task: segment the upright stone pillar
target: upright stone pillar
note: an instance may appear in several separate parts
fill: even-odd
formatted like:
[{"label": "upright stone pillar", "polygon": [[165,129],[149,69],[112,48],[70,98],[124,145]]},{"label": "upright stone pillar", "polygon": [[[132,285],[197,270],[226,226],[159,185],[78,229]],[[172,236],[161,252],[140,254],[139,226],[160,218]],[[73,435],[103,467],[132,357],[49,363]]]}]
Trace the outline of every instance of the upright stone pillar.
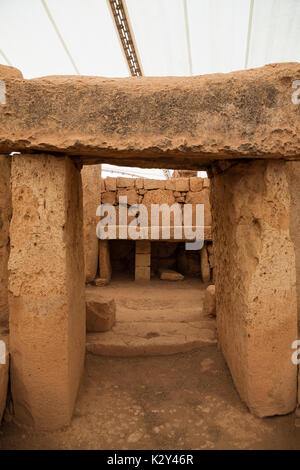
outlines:
[{"label": "upright stone pillar", "polygon": [[97,207],[100,205],[101,193],[101,165],[87,165],[83,167],[81,171],[83,192],[83,218],[84,240],[85,268],[85,272],[86,282],[90,282],[94,280],[97,274],[99,255],[99,241],[96,234],[96,228],[98,221],[96,214]]},{"label": "upright stone pillar", "polygon": [[150,281],[151,277],[151,241],[147,240],[136,240],[135,245],[136,248],[135,253],[135,281],[145,282]]},{"label": "upright stone pillar", "polygon": [[11,157],[2,155],[0,155],[0,325],[8,322],[8,268],[9,246],[9,227],[11,216],[11,192],[10,183],[11,161]]},{"label": "upright stone pillar", "polygon": [[[291,214],[290,225],[291,237],[294,243],[296,264],[296,277],[297,299],[298,323],[300,327],[300,259],[300,161],[294,161],[288,162],[287,160],[286,165],[291,197]],[[300,369],[298,366],[298,404],[300,404]],[[300,331],[298,331],[298,339],[300,339]]]},{"label": "upright stone pillar", "polygon": [[9,263],[10,275],[9,282],[10,342],[12,364],[11,375],[14,408],[17,421],[43,429],[49,430],[58,428],[70,422],[79,384],[83,369],[85,348],[85,286],[82,216],[82,195],[80,171],[69,157],[63,156],[58,157],[42,155],[15,155],[12,164],[12,195],[13,215],[10,228],[11,249]]},{"label": "upright stone pillar", "polygon": [[99,270],[100,278],[104,279],[110,283],[112,272],[110,256],[110,247],[109,240],[99,240]]},{"label": "upright stone pillar", "polygon": [[291,216],[291,205],[290,192],[286,170],[286,163],[282,161],[253,160],[244,163],[223,165],[220,172],[218,163],[213,167],[211,193],[214,253],[217,260],[215,281],[217,309],[217,324],[220,347],[224,355],[239,393],[252,412],[261,417],[289,413],[295,408],[297,384],[296,385],[297,368],[291,361],[292,352],[291,345],[297,337],[297,317],[295,252],[290,230]]}]

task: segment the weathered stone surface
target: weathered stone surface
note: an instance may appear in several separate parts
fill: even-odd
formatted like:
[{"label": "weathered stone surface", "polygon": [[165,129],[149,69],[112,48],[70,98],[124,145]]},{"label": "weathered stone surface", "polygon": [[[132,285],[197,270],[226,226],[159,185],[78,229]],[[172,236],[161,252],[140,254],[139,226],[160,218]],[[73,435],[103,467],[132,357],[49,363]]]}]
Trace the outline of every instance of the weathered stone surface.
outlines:
[{"label": "weathered stone surface", "polygon": [[97,292],[93,293],[89,291],[90,292],[86,292],[86,328],[88,332],[102,332],[107,331],[111,329],[115,323],[116,317],[116,307],[115,300],[112,298],[103,297]]},{"label": "weathered stone surface", "polygon": [[210,281],[210,267],[208,259],[208,255],[206,245],[205,243],[202,249],[201,248],[200,258],[201,274],[202,280],[205,284],[206,283]]},{"label": "weathered stone surface", "polygon": [[151,242],[147,240],[137,240],[135,243],[136,250],[136,254],[141,253],[151,253]]},{"label": "weathered stone surface", "polygon": [[107,240],[99,240],[99,267],[100,277],[108,280],[109,281],[111,280],[111,276],[112,272],[110,257],[110,248],[109,241]]},{"label": "weathered stone surface", "polygon": [[144,356],[158,356],[182,353],[199,349],[211,345],[216,344],[216,337],[214,329],[209,325],[205,327],[201,322],[181,322],[171,321],[154,323],[141,321],[131,322],[129,327],[124,323],[119,322],[109,332],[96,334],[91,333],[87,335],[87,351],[92,354],[96,355],[125,357]]},{"label": "weathered stone surface", "polygon": [[135,181],[135,187],[138,189],[143,189],[144,187],[144,179],[142,178],[136,178]]},{"label": "weathered stone surface", "polygon": [[102,287],[108,284],[109,284],[109,280],[105,278],[97,278],[94,280],[94,284],[99,287]]},{"label": "weathered stone surface", "polygon": [[[300,317],[300,229],[299,231],[300,223],[300,162],[286,162],[286,166],[291,202],[290,231],[291,238],[294,244],[295,255],[296,269],[296,277],[297,299],[298,325],[300,325],[299,321]],[[300,403],[300,372],[298,368],[298,403]]]},{"label": "weathered stone surface", "polygon": [[96,234],[96,230],[98,219],[96,216],[96,210],[100,203],[101,193],[101,165],[90,165],[88,166],[84,166],[81,171],[83,194],[83,214],[84,242],[85,264],[85,270],[86,282],[90,282],[94,280],[97,274],[99,254],[98,253],[99,241]]},{"label": "weathered stone surface", "polygon": [[152,190],[145,193],[143,202],[146,206],[151,207],[151,204],[166,204],[171,205],[175,202],[175,198],[173,192],[174,191],[168,190],[156,189],[158,190]]},{"label": "weathered stone surface", "polygon": [[189,191],[189,178],[176,178],[175,183],[176,192],[177,191]]},{"label": "weathered stone surface", "polygon": [[117,202],[119,201],[119,197],[125,196],[126,198],[127,196],[127,204],[130,205],[134,205],[138,203],[138,197],[137,193],[135,189],[122,189],[118,190],[118,197]]},{"label": "weathered stone surface", "polygon": [[151,277],[151,267],[149,266],[136,266],[135,269],[135,281],[141,282],[145,282],[150,281]]},{"label": "weathered stone surface", "polygon": [[185,200],[186,204],[204,204],[204,222],[205,226],[210,226],[211,224],[211,210],[209,196],[209,190],[210,189],[206,188],[201,191],[197,192],[188,192]]},{"label": "weathered stone surface", "polygon": [[2,329],[0,327],[0,342],[0,401],[0,426],[2,420],[6,404],[7,392],[8,388],[9,372],[9,363],[8,340],[8,335],[3,333]]},{"label": "weathered stone surface", "polygon": [[11,162],[11,157],[0,155],[0,322],[8,322],[8,292],[7,288],[8,280],[8,268],[9,246],[9,225],[11,217],[11,193],[10,184]]},{"label": "weathered stone surface", "polygon": [[84,269],[82,195],[80,171],[68,157],[56,157],[49,155],[14,155],[12,163],[12,197],[13,215],[10,227],[11,248],[9,262],[10,351],[11,355],[11,381],[15,415],[17,421],[46,430],[58,428],[70,422],[84,363],[85,345],[85,276]]},{"label": "weathered stone surface", "polygon": [[203,311],[205,314],[212,315],[216,315],[216,306],[215,289],[215,285],[211,285],[206,288],[204,297],[203,306]]},{"label": "weathered stone surface", "polygon": [[165,189],[165,182],[164,180],[150,179],[145,178],[144,181],[144,189],[146,190]]},{"label": "weathered stone surface", "polygon": [[117,178],[117,187],[120,188],[133,188],[134,186],[134,180],[133,178],[129,178],[119,177],[121,178]]},{"label": "weathered stone surface", "polygon": [[173,270],[169,269],[159,269],[159,273],[160,277],[161,280],[176,281],[180,281],[184,279],[184,276],[181,274]]},{"label": "weathered stone surface", "polygon": [[107,177],[104,179],[105,187],[106,191],[116,191],[117,186],[116,185],[116,178],[111,177]]},{"label": "weathered stone surface", "polygon": [[190,180],[190,191],[202,191],[203,187],[203,179],[201,178],[195,177],[191,177]]},{"label": "weathered stone surface", "polygon": [[122,79],[71,76],[50,77],[28,80],[5,78],[7,92],[5,105],[0,105],[0,152],[32,150],[61,152],[76,155],[98,162],[111,163],[134,166],[153,166],[163,168],[177,168],[198,169],[208,164],[211,160],[229,158],[300,158],[300,132],[299,105],[292,102],[292,82],[300,77],[300,63],[270,64],[262,68],[222,74],[215,74],[193,77],[171,77],[155,78],[145,77]]},{"label": "weathered stone surface", "polygon": [[296,406],[296,390],[297,368],[291,361],[291,346],[297,335],[297,317],[295,255],[293,243],[291,239],[291,202],[285,162],[256,161],[238,164],[220,173],[215,169],[212,179],[211,198],[213,217],[213,235],[214,251],[217,262],[215,269],[215,275],[218,333],[220,346],[240,395],[252,412],[259,416],[267,416],[290,413]]},{"label": "weathered stone surface", "polygon": [[0,64],[0,78],[1,80],[10,79],[17,79],[22,80],[23,78],[22,72],[16,68],[15,68],[11,66],[5,66]]},{"label": "weathered stone surface", "polygon": [[165,187],[168,191],[169,190],[175,191],[176,188],[175,183],[175,179],[169,179],[165,181]]},{"label": "weathered stone surface", "polygon": [[117,201],[116,200],[116,192],[109,191],[111,192],[103,192],[101,195],[101,203],[104,204],[110,204],[114,205]]},{"label": "weathered stone surface", "polygon": [[136,253],[135,260],[135,265],[136,267],[141,266],[150,266],[151,264],[151,255],[149,252],[148,254]]}]

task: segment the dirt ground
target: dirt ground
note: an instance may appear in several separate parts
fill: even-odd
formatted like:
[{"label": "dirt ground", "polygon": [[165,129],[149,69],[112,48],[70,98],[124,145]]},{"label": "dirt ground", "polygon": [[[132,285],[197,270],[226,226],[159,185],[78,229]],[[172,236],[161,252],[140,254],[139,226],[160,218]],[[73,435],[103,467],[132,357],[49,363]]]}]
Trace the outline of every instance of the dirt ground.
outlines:
[{"label": "dirt ground", "polygon": [[[6,419],[0,430],[0,449],[178,449],[300,449],[300,428],[295,428],[295,414],[261,420],[251,415],[241,401],[233,385],[231,377],[221,353],[215,344],[207,344],[196,351],[156,357],[106,357],[87,354],[85,370],[71,426],[55,432],[43,432],[24,429]],[[103,295],[114,297],[117,305],[117,320],[131,329],[129,318],[133,324],[146,321],[166,323],[207,320],[203,307],[204,286],[197,278],[173,283],[155,280],[147,284],[137,284],[132,281],[122,279],[113,281],[110,285],[103,288]]]},{"label": "dirt ground", "polygon": [[0,439],[0,449],[300,449],[300,429],[294,427],[294,414],[260,420],[252,416],[241,402],[232,382],[229,372],[221,355],[216,346],[210,346],[200,351],[161,357],[123,358],[111,358],[87,355],[85,373],[71,426],[56,432],[35,432],[20,428],[12,422],[3,424]]}]

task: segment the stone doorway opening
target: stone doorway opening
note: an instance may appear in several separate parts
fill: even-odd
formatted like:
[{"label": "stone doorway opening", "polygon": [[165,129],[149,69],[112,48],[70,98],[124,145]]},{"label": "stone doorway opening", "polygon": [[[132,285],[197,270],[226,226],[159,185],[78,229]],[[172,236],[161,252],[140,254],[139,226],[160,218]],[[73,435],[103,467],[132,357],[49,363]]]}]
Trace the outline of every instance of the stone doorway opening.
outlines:
[{"label": "stone doorway opening", "polygon": [[[299,77],[299,64],[273,64],[264,68],[207,77],[142,78],[138,81],[99,78],[55,77],[27,80],[14,71],[2,74],[8,93],[1,115],[1,150],[6,156],[13,152],[24,152],[12,158],[11,182],[13,215],[10,226],[9,288],[11,372],[15,410],[19,421],[49,429],[67,424],[71,418],[83,368],[85,352],[85,312],[82,227],[81,169],[83,164],[112,162],[123,165],[168,168],[207,168],[211,182],[212,232],[218,263],[216,274],[217,323],[219,343],[241,398],[253,413],[260,417],[291,413],[297,405],[297,367],[291,360],[293,343],[297,338],[297,290],[299,286],[299,231],[296,223],[299,210],[298,178],[299,170],[299,109],[291,99],[293,77]],[[45,95],[52,103],[45,107]]]},{"label": "stone doorway opening", "polygon": [[135,241],[131,240],[109,240],[109,246],[111,267],[112,275],[111,273],[112,282],[117,281],[125,280],[129,280],[134,281],[135,255]]}]

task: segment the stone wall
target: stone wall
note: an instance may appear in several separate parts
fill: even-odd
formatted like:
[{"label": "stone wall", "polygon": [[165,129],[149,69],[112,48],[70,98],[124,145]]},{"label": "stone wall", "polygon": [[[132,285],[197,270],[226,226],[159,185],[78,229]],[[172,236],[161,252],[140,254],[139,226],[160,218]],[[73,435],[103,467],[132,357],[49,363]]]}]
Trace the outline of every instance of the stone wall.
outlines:
[{"label": "stone wall", "polygon": [[11,158],[8,156],[0,155],[0,324],[8,322],[8,295],[7,291],[8,277],[9,239],[9,225],[11,217],[11,191],[10,184]]},{"label": "stone wall", "polygon": [[285,162],[252,161],[236,164],[222,162],[214,165],[212,175],[211,195],[213,226],[212,226],[214,250],[217,261],[215,276],[217,311],[217,324],[220,347],[224,355],[239,393],[252,412],[261,417],[292,412],[296,403],[296,383],[297,367],[291,362],[292,343],[297,337],[296,271],[295,266],[295,253],[290,226],[292,218],[290,191]]},{"label": "stone wall", "polygon": [[160,180],[141,178],[117,178],[107,177],[102,180],[101,195],[101,202],[117,205],[120,196],[127,196],[127,202],[129,205],[140,204],[144,204],[148,207],[152,204],[161,204],[166,203],[170,205],[177,203],[181,205],[188,204],[204,204],[205,218],[205,226],[209,227],[211,224],[211,217],[209,197],[209,179],[196,177],[184,178],[177,178],[166,180]]},{"label": "stone wall", "polygon": [[[205,244],[201,252],[194,250],[186,251],[183,243],[173,241],[172,228],[170,232],[171,243],[164,241],[151,243],[151,275],[155,275],[160,268],[169,269],[177,269],[181,274],[201,277],[204,282],[209,282],[213,273],[214,262],[213,250],[211,240],[211,214],[209,196],[209,178],[191,177],[178,177],[166,180],[159,180],[143,178],[120,178],[107,177],[101,181],[101,202],[118,206],[120,196],[127,196],[127,205],[144,204],[148,209],[148,226],[151,222],[151,204],[166,204],[170,206],[176,203],[181,205],[188,204],[204,204]],[[111,259],[127,259],[124,251],[129,246],[120,240],[110,245]],[[195,212],[193,209],[193,226],[196,222]],[[128,216],[128,225],[134,217]],[[170,226],[173,226],[173,219],[171,214]],[[118,255],[112,252],[112,250],[116,250]],[[128,266],[132,262],[128,258]],[[150,272],[150,265],[147,270]],[[149,239],[151,238],[149,229]]]}]

